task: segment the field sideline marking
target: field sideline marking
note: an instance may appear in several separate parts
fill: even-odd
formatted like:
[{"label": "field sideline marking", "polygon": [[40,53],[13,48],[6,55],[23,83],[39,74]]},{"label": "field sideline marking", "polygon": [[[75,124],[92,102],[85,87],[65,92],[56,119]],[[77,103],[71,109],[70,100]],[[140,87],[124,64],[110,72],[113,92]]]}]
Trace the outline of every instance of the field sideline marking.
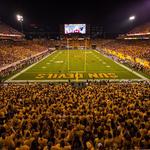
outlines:
[{"label": "field sideline marking", "polygon": [[120,66],[132,73],[141,78],[145,80],[149,80],[149,79],[145,77],[134,71],[127,67],[122,64],[119,63],[114,60],[113,60],[105,55],[102,55],[99,51],[95,50],[96,52],[109,59],[113,61]]},{"label": "field sideline marking", "polygon": [[[35,83],[39,83],[42,82],[40,83],[55,82],[68,82],[69,80],[69,79],[65,79],[63,80],[12,80],[8,83],[27,83],[28,82],[33,83],[37,82]],[[77,79],[81,82],[94,81],[100,82],[101,81],[108,81],[109,80],[111,82],[117,82],[121,83],[123,80],[123,82],[127,82],[128,84],[129,80],[127,79],[93,79],[95,80],[91,79]],[[139,81],[143,81],[143,79],[132,79],[132,81],[139,82]],[[75,82],[77,80],[75,79],[70,79],[70,83],[71,82]],[[149,80],[148,83],[150,83]]]},{"label": "field sideline marking", "polygon": [[57,52],[59,51],[55,51],[51,53],[40,60],[35,63],[34,63],[25,69],[24,69],[20,72],[11,77],[7,80],[4,82],[8,82],[12,80],[21,74],[28,70],[32,67],[39,63],[48,57],[56,52]]},{"label": "field sideline marking", "polygon": [[[87,72],[80,70],[81,71],[77,70],[74,70],[72,71],[72,70],[68,72],[70,73],[77,73],[75,72],[82,73],[88,73],[86,74],[90,73],[110,73],[110,72],[108,69],[107,71],[105,70],[97,71],[99,70],[94,70]],[[61,72],[57,71],[49,71],[51,72],[46,73],[48,72],[42,72],[46,74],[52,73],[55,74],[56,72],[56,74]],[[35,71],[33,72],[26,72],[26,74],[39,73],[37,70],[37,72]],[[114,71],[117,72],[125,72],[123,71]],[[67,72],[65,73],[68,73],[67,70],[63,70]],[[41,69],[40,68],[40,70],[41,70]],[[104,72],[102,72],[102,71],[103,71]]]}]

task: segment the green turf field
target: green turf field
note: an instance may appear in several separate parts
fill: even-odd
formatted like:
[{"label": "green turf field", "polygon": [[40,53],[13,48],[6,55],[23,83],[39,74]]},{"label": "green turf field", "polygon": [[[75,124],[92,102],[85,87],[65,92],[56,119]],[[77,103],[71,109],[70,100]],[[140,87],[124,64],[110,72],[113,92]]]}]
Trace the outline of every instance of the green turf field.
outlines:
[{"label": "green turf field", "polygon": [[70,79],[71,80],[76,80],[76,81],[88,79],[94,80],[97,79],[140,79],[142,78],[137,75],[135,75],[130,69],[130,71],[116,63],[112,60],[102,55],[98,52],[94,50],[59,50],[54,52],[45,58],[41,61],[37,63],[32,65],[18,74],[9,79],[9,80],[14,81],[35,81],[33,80],[40,81],[59,80],[61,81]]}]

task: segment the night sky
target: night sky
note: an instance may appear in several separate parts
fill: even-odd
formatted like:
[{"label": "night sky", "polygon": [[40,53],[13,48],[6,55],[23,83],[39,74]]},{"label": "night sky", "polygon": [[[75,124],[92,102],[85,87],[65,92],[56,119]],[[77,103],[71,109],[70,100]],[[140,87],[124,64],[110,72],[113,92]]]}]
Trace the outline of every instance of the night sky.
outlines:
[{"label": "night sky", "polygon": [[[43,0],[0,0],[0,19],[13,27],[17,27],[17,24],[15,16],[17,12],[24,16],[24,26],[28,26],[32,24],[39,25],[45,27],[50,27],[59,26],[59,24],[70,23],[79,23],[98,24],[103,26],[106,32],[117,33],[123,33],[129,30],[135,26],[145,23],[150,21],[150,0],[71,0]],[[132,23],[127,20],[130,15],[136,15],[136,20]]]}]

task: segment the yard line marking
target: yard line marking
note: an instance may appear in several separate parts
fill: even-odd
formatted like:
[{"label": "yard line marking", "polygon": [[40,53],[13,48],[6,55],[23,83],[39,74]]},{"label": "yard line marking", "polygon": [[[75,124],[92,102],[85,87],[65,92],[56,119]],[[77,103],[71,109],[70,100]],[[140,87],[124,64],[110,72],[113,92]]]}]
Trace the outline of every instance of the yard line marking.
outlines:
[{"label": "yard line marking", "polygon": [[41,68],[45,69],[47,67],[44,66]]},{"label": "yard line marking", "polygon": [[40,60],[38,62],[34,63],[25,69],[24,69],[20,72],[11,77],[7,80],[4,82],[8,82],[12,80],[21,74],[28,70],[32,67],[39,63],[47,58],[51,55],[57,52],[58,51],[55,51],[51,53]]},{"label": "yard line marking", "polygon": [[[92,53],[95,58],[97,58],[101,63],[102,59],[99,58],[96,54]],[[104,62],[104,64],[105,64],[105,63]]]},{"label": "yard line marking", "polygon": [[101,53],[96,50],[94,51],[109,59],[113,61],[120,66],[125,69],[139,77],[143,79],[144,80],[150,80],[147,78],[142,75],[141,75],[138,73],[127,67],[122,64],[119,63],[114,60],[113,60],[107,56],[106,55],[102,55]]},{"label": "yard line marking", "polygon": [[61,53],[62,55],[62,52],[58,52],[58,54],[56,54],[52,59],[52,63]]},{"label": "yard line marking", "polygon": [[60,64],[61,64],[65,61],[56,61],[53,63]]}]

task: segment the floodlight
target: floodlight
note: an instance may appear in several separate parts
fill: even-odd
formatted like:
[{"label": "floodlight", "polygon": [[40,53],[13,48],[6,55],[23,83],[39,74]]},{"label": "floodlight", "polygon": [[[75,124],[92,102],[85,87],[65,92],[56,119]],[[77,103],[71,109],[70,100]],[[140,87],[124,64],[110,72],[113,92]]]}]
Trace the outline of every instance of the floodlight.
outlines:
[{"label": "floodlight", "polygon": [[23,16],[19,14],[17,14],[16,17],[18,22],[20,22],[21,26],[21,30],[23,34]]},{"label": "floodlight", "polygon": [[136,17],[134,16],[130,16],[129,19],[131,21],[135,20]]},{"label": "floodlight", "polygon": [[18,13],[16,16],[17,17],[17,21],[22,22],[23,22],[23,16],[19,15]]}]

